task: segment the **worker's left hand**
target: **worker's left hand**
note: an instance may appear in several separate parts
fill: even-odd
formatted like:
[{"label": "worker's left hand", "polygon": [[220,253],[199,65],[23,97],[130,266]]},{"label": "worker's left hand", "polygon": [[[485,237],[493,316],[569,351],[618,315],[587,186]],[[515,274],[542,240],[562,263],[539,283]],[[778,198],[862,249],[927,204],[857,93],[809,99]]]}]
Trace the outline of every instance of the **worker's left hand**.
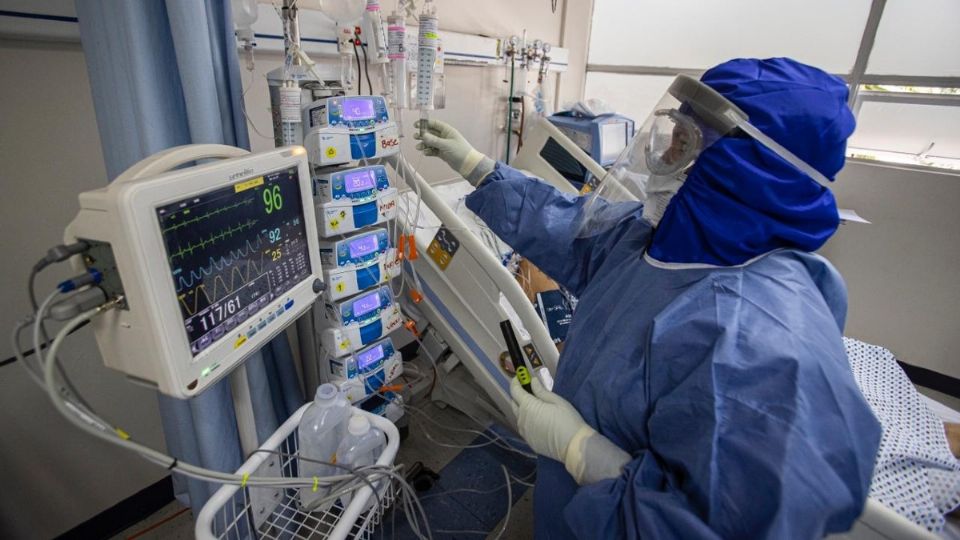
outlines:
[{"label": "worker's left hand", "polygon": [[437,120],[425,120],[421,119],[415,123],[415,127],[419,129],[423,123],[427,133],[421,134],[418,130],[414,134],[414,138],[420,141],[416,148],[428,156],[433,156],[441,158],[452,168],[458,172],[474,186],[478,185],[495,167],[493,160],[473,148],[470,144],[455,128],[444,122]]},{"label": "worker's left hand", "polygon": [[516,403],[515,412],[517,417],[520,434],[535,452],[561,462],[566,462],[568,448],[576,435],[588,436],[594,432],[570,403],[558,395],[546,389],[537,377],[532,377],[531,383],[533,394],[527,392],[515,377],[511,383],[511,395]]}]

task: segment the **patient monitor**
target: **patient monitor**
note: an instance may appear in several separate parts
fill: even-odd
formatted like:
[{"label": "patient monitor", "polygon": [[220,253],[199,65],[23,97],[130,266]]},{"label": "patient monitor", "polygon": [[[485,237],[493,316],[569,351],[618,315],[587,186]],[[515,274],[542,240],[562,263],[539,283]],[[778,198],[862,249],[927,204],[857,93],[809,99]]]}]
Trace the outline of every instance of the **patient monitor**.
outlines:
[{"label": "patient monitor", "polygon": [[[220,379],[309,308],[323,289],[311,180],[305,149],[292,146],[258,154],[220,145],[191,145],[172,149],[140,162],[108,186],[79,195],[81,210],[65,232],[68,242],[84,240],[92,247],[75,262],[78,266],[98,269],[104,277],[101,288],[121,306],[91,320],[106,365],[158,388],[163,393],[182,399],[196,394]],[[208,158],[222,158],[202,165],[175,169],[186,164]]]}]

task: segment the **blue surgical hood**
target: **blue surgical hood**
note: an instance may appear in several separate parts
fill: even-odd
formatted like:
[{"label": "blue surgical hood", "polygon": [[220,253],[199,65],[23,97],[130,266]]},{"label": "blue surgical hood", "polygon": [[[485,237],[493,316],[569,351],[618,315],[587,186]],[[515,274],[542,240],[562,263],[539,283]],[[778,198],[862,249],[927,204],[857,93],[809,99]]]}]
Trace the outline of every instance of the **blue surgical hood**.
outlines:
[{"label": "blue surgical hood", "polygon": [[[839,225],[836,202],[831,191],[785,161],[759,142],[747,136],[733,137],[728,135],[701,153],[682,186],[669,205],[653,238],[649,254],[659,261],[679,263],[702,263],[724,266],[737,265],[778,248],[792,248],[813,252],[827,241]],[[727,62],[707,71],[700,79],[747,113],[752,124],[832,180],[844,163],[847,137],[853,132],[855,121],[846,103],[848,91],[845,83],[837,77],[787,58],[764,59],[740,59]]]}]

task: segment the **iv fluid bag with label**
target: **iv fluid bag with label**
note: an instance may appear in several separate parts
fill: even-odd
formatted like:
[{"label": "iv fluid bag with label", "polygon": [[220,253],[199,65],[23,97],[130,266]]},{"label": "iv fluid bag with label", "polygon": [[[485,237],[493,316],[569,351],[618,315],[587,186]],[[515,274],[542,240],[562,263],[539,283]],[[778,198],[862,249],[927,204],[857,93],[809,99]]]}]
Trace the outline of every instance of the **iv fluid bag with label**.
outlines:
[{"label": "iv fluid bag with label", "polygon": [[388,57],[390,62],[391,104],[397,107],[406,108],[408,101],[408,85],[406,75],[407,65],[406,67],[407,53],[405,41],[406,37],[406,28],[405,19],[402,14],[393,14],[388,17]]},{"label": "iv fluid bag with label", "polygon": [[301,106],[301,89],[297,83],[293,81],[284,81],[283,85],[279,89],[279,106],[280,126],[281,130],[279,139],[283,146],[296,145],[302,144],[301,114],[300,108]]}]

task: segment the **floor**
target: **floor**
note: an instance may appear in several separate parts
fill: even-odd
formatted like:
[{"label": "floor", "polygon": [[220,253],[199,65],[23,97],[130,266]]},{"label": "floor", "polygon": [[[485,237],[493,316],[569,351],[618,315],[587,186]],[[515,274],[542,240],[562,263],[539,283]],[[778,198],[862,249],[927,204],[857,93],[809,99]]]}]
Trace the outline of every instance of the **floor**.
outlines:
[{"label": "floor", "polygon": [[149,540],[154,539],[187,540],[195,538],[193,530],[194,522],[194,517],[191,510],[174,501],[158,511],[140,523],[113,537],[115,539],[138,539]]},{"label": "floor", "polygon": [[[397,462],[410,464],[418,460],[435,471],[441,471],[461,453],[461,449],[447,447],[436,444],[459,445],[477,444],[477,436],[471,433],[447,431],[438,428],[430,422],[418,422],[415,413],[411,418],[410,435],[403,443],[398,454]],[[504,530],[504,518],[500,520],[487,537],[492,540],[498,537],[498,533],[503,529],[500,539],[528,539],[533,537],[532,506],[532,498],[533,488],[528,488],[523,494],[511,507],[509,522]],[[434,404],[429,404],[424,410],[430,412],[431,418],[441,424],[449,426],[479,428],[473,421],[451,407],[441,408]],[[488,496],[494,503],[503,507],[502,514],[507,514],[506,506],[501,504],[506,493],[504,489]],[[495,485],[502,485],[506,482],[499,480]],[[434,535],[434,538],[442,538],[442,535]],[[499,470],[494,470],[495,474],[500,475]],[[461,479],[453,477],[454,482]]]}]

